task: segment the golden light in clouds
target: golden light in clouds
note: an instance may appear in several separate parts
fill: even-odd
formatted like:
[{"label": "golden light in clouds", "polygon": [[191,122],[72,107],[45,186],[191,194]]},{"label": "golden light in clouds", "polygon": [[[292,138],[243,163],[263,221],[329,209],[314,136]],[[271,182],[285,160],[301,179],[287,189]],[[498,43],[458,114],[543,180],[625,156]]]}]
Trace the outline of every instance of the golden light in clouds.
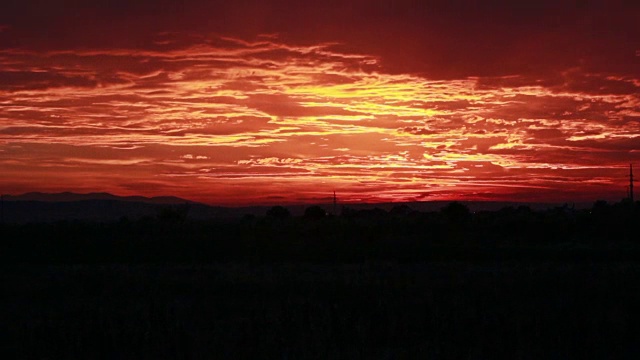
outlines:
[{"label": "golden light in clouds", "polygon": [[572,67],[555,74],[553,79],[532,79],[530,74],[448,76],[431,76],[428,72],[400,71],[384,55],[348,50],[344,43],[288,41],[274,34],[245,37],[165,32],[157,33],[147,48],[89,47],[46,49],[15,47],[0,48],[0,185],[5,193],[36,191],[105,191],[123,195],[174,195],[204,202],[229,205],[328,201],[335,189],[343,201],[498,200],[531,201],[589,201],[601,198],[616,200],[623,198],[627,165],[640,159],[640,77]]}]

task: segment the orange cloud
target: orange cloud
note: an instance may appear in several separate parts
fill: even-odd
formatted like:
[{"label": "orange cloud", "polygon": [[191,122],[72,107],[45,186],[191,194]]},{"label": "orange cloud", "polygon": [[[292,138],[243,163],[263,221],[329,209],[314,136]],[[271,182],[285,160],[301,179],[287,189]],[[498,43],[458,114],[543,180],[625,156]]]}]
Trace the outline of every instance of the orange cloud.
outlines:
[{"label": "orange cloud", "polygon": [[9,192],[40,190],[109,191],[120,194],[177,195],[211,203],[234,204],[265,202],[277,198],[284,202],[312,201],[337,190],[346,201],[405,201],[425,199],[563,200],[623,197],[626,165],[640,158],[640,80],[572,68],[556,78],[537,80],[518,75],[435,79],[426,74],[390,72],[381,57],[346,51],[333,42],[305,45],[288,43],[271,34],[252,41],[220,36],[196,37],[166,33],[153,45],[164,49],[115,49],[0,50],[0,163],[3,168],[0,185]]}]

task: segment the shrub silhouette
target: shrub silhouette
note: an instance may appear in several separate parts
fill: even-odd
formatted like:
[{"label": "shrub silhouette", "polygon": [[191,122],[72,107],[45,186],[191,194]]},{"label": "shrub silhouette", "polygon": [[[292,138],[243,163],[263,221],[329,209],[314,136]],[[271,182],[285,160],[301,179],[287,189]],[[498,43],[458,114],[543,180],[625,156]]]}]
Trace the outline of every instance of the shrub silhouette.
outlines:
[{"label": "shrub silhouette", "polygon": [[279,219],[283,219],[288,218],[291,216],[290,211],[286,208],[282,206],[273,206],[266,212],[266,216],[270,218]]},{"label": "shrub silhouette", "polygon": [[315,205],[313,206],[307,207],[304,212],[304,218],[311,219],[321,219],[325,217],[326,217],[326,212],[322,207]]},{"label": "shrub silhouette", "polygon": [[395,216],[400,216],[400,217],[409,215],[413,210],[407,205],[405,204],[401,204],[403,205],[397,205],[392,208],[389,212],[390,215]]},{"label": "shrub silhouette", "polygon": [[458,202],[452,202],[448,204],[448,205],[441,209],[441,213],[447,222],[457,225],[467,224],[471,219],[471,214],[468,207]]},{"label": "shrub silhouette", "polygon": [[162,223],[183,223],[187,218],[189,210],[188,203],[183,206],[168,206],[160,208],[156,218]]}]

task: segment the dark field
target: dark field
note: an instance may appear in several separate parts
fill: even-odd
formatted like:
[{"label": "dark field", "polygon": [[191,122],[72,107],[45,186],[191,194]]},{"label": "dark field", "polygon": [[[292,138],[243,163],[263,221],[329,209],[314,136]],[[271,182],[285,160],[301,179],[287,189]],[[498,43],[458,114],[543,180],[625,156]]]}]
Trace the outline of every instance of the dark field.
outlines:
[{"label": "dark field", "polygon": [[85,265],[13,266],[2,271],[5,294],[2,301],[3,350],[9,358],[62,359],[83,358],[167,358],[326,359],[446,358],[479,359],[492,358],[535,359],[636,358],[640,352],[639,334],[640,268],[637,263],[564,264],[558,263],[476,265],[458,262],[406,264],[388,263],[342,265],[281,264],[257,265],[235,263],[200,265]]},{"label": "dark field", "polygon": [[602,203],[592,209],[576,211],[566,208],[537,212],[522,208],[473,214],[458,204],[436,213],[370,211],[327,217],[320,211],[296,218],[280,212],[228,221],[192,221],[179,209],[167,209],[155,217],[104,223],[68,222],[0,225],[3,293],[0,310],[3,359],[526,359],[638,359],[640,351],[640,246],[636,233],[640,212],[623,204],[611,206]]}]

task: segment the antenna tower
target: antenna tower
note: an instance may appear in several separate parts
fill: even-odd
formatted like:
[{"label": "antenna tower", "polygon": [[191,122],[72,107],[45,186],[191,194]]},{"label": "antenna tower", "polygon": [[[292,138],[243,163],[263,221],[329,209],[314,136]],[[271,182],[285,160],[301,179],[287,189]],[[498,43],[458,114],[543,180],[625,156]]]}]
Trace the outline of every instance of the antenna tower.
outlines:
[{"label": "antenna tower", "polygon": [[333,195],[333,215],[336,216],[337,216],[337,200],[336,193],[334,190]]},{"label": "antenna tower", "polygon": [[629,187],[629,198],[632,203],[634,202],[634,186],[633,171],[632,164],[630,164],[629,169],[630,170],[629,175],[629,182],[630,180]]}]

